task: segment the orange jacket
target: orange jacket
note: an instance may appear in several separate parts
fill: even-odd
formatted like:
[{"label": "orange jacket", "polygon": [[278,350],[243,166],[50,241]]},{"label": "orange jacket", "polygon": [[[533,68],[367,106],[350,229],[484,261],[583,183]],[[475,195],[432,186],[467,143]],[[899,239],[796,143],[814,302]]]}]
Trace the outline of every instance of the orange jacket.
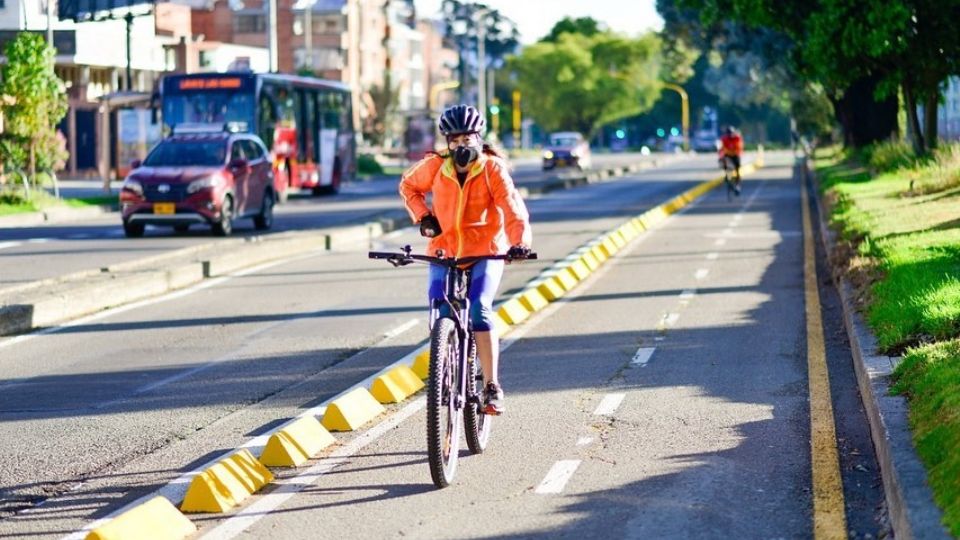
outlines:
[{"label": "orange jacket", "polygon": [[[482,153],[468,171],[463,187],[459,183],[452,160],[435,154],[428,155],[405,172],[400,180],[399,191],[405,206],[415,223],[431,212],[438,220],[443,233],[429,241],[427,254],[434,255],[439,248],[448,256],[461,257],[502,254],[512,245],[522,243],[530,247],[532,236],[528,211],[514,184],[504,160]],[[427,193],[432,193],[432,211],[426,202]]]},{"label": "orange jacket", "polygon": [[740,156],[743,151],[743,138],[738,134],[731,135],[725,135],[721,137],[721,148],[719,152],[721,156]]}]

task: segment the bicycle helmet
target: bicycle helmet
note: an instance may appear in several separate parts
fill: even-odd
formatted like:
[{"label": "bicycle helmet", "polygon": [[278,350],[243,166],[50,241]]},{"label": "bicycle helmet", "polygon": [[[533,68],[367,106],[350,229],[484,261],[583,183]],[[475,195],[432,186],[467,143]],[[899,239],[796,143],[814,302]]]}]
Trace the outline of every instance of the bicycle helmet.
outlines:
[{"label": "bicycle helmet", "polygon": [[732,126],[726,126],[724,129],[724,135],[729,136],[731,136],[735,134],[735,128]]},{"label": "bicycle helmet", "polygon": [[470,133],[477,133],[482,136],[485,129],[485,120],[483,116],[475,107],[467,105],[461,104],[446,109],[442,114],[439,120],[439,128],[441,133],[447,137]]}]

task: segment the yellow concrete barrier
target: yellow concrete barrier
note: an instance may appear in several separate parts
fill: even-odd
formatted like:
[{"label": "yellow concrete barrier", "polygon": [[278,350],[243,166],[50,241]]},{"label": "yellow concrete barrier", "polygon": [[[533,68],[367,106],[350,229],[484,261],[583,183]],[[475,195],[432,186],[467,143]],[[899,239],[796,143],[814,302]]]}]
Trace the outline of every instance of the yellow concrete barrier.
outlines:
[{"label": "yellow concrete barrier", "polygon": [[564,267],[557,272],[553,277],[566,291],[569,291],[576,287],[580,279],[569,267]]},{"label": "yellow concrete barrier", "polygon": [[502,336],[510,332],[513,329],[510,325],[499,312],[493,316],[494,324],[494,330],[498,336]]},{"label": "yellow concrete barrier", "polygon": [[425,350],[420,352],[415,358],[411,368],[414,373],[421,379],[426,379],[429,375],[430,350],[428,346]]},{"label": "yellow concrete barrier", "polygon": [[627,245],[627,241],[618,229],[609,235],[609,239],[614,242],[618,249],[621,249]]},{"label": "yellow concrete barrier", "polygon": [[366,388],[357,388],[345,395],[338,398],[328,405],[321,423],[327,429],[331,431],[352,431],[367,423],[379,415],[385,412],[384,408]]},{"label": "yellow concrete barrier", "polygon": [[570,264],[568,268],[578,281],[581,281],[590,275],[591,271],[582,258],[574,261]]},{"label": "yellow concrete barrier", "polygon": [[521,302],[518,298],[512,298],[501,305],[497,312],[510,326],[515,325],[525,320],[530,316],[530,312]]},{"label": "yellow concrete barrier", "polygon": [[192,534],[197,530],[196,526],[178,510],[172,503],[162,496],[158,496],[123,513],[87,534],[85,540],[125,540],[129,539],[156,540],[179,540]]},{"label": "yellow concrete barrier", "polygon": [[600,263],[592,253],[591,251],[587,251],[582,254],[580,259],[587,267],[591,272],[595,271],[600,265]]},{"label": "yellow concrete barrier", "polygon": [[246,449],[242,449],[210,467],[193,478],[180,509],[185,512],[221,513],[235,506],[273,480],[273,474]]},{"label": "yellow concrete barrier", "polygon": [[596,259],[600,264],[606,261],[609,257],[606,251],[601,244],[598,244],[592,248],[590,252]]},{"label": "yellow concrete barrier", "polygon": [[539,292],[538,288],[531,288],[522,293],[519,298],[521,303],[531,314],[539,311],[546,307],[549,303],[547,299]]},{"label": "yellow concrete barrier", "polygon": [[423,388],[424,384],[415,372],[409,367],[405,365],[400,365],[375,379],[371,387],[371,394],[381,403],[396,403],[401,401]]},{"label": "yellow concrete barrier", "polygon": [[538,283],[535,287],[547,301],[552,302],[562,297],[566,292],[566,290],[560,282],[558,277],[552,276]]},{"label": "yellow concrete barrier", "polygon": [[621,249],[608,234],[603,240],[601,244],[602,249],[607,253],[608,258],[611,257]]},{"label": "yellow concrete barrier", "polygon": [[304,416],[271,435],[260,457],[260,462],[267,466],[278,467],[297,467],[316,455],[323,449],[337,441],[313,416]]}]

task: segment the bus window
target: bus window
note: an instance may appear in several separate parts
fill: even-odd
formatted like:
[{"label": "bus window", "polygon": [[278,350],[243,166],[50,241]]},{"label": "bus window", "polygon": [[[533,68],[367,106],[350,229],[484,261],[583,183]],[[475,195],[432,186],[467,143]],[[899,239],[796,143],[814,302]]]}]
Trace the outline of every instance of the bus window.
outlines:
[{"label": "bus window", "polygon": [[316,102],[316,91],[308,88],[299,90],[302,95],[301,99],[303,115],[300,123],[302,127],[300,131],[300,145],[302,152],[301,161],[309,161],[318,162],[317,147],[316,141],[318,129],[318,122]]},{"label": "bus window", "polygon": [[272,148],[274,141],[274,132],[277,121],[276,107],[272,98],[267,92],[263,92],[260,97],[258,130],[260,138],[268,148]]},{"label": "bus window", "polygon": [[342,96],[339,92],[326,90],[320,92],[321,102],[321,110],[324,129],[333,129],[337,130],[341,129],[342,108],[343,101]]}]

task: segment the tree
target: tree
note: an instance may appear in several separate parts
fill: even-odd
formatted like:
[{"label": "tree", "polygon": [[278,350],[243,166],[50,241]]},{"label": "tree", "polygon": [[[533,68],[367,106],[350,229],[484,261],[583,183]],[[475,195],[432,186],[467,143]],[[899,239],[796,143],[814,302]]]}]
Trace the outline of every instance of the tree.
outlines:
[{"label": "tree", "polygon": [[540,42],[524,49],[521,55],[510,58],[509,67],[516,73],[518,86],[525,97],[525,111],[545,129],[553,131],[568,129],[577,130],[591,137],[606,123],[635,115],[649,109],[658,99],[662,84],[660,80],[661,42],[655,34],[649,34],[637,39],[623,37],[607,31],[590,36],[573,33],[562,33],[556,43]]},{"label": "tree", "polygon": [[56,135],[56,124],[66,115],[67,103],[63,82],[54,73],[54,49],[46,44],[40,35],[21,31],[5,48],[7,62],[0,71],[4,80],[0,86],[0,94],[12,97],[15,102],[5,110],[5,129],[0,146],[5,167],[27,168],[30,182],[36,183],[38,166],[45,168],[51,167],[62,158],[62,144]]},{"label": "tree", "polygon": [[547,35],[540,39],[540,42],[555,43],[559,40],[560,35],[566,33],[580,34],[589,37],[597,34],[605,30],[600,23],[591,17],[581,17],[574,20],[568,16],[562,19],[555,24]]},{"label": "tree", "polygon": [[[496,69],[501,66],[506,55],[515,52],[519,45],[519,33],[515,23],[497,10],[480,3],[468,3],[458,0],[443,0],[442,8],[446,36],[457,47],[459,54],[459,75],[461,95],[470,82],[469,73],[477,73],[481,67],[485,69],[492,67]],[[478,51],[477,47],[481,25],[483,29],[486,65],[479,66]]]}]

